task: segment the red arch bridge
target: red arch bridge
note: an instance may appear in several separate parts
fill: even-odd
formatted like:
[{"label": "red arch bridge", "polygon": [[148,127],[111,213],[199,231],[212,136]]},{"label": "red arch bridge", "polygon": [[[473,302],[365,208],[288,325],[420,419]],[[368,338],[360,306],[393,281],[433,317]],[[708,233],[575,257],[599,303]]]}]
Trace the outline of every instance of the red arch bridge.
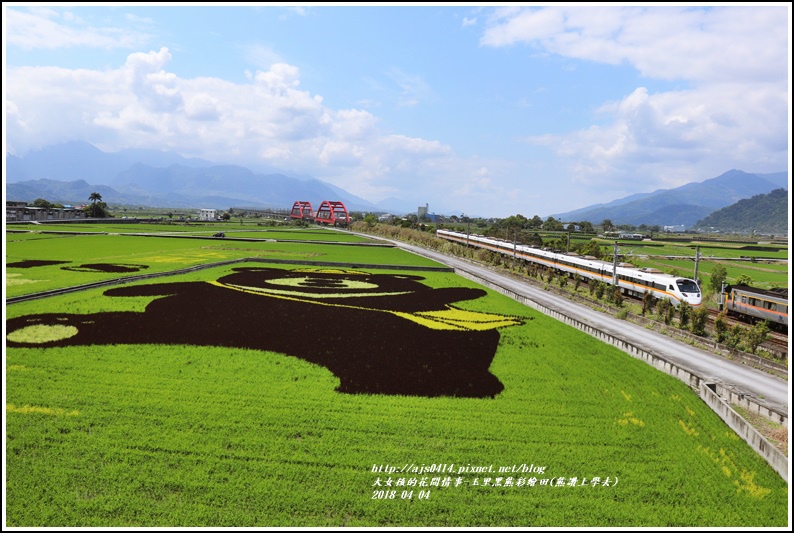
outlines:
[{"label": "red arch bridge", "polygon": [[347,226],[350,222],[349,212],[343,202],[324,200],[316,212],[313,212],[311,203],[307,201],[296,201],[293,205],[292,209],[290,213],[290,218],[311,221],[320,224],[338,226]]}]

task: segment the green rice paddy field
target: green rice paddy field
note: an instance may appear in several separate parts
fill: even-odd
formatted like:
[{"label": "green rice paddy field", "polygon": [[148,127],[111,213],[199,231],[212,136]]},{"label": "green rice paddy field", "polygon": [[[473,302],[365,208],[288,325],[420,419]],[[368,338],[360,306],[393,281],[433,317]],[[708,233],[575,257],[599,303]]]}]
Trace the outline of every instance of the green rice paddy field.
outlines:
[{"label": "green rice paddy field", "polygon": [[[788,485],[685,385],[622,352],[509,299],[450,273],[321,267],[250,262],[6,305],[6,325],[27,319],[33,326],[8,328],[5,362],[6,420],[6,525],[24,527],[57,526],[220,526],[305,527],[339,526],[494,527],[787,527],[789,514]],[[317,244],[224,242],[102,235],[48,237],[8,233],[6,263],[65,260],[61,263],[6,268],[6,288],[8,296],[127,275],[102,271],[97,265],[138,264],[160,272],[213,261],[246,257],[360,262],[365,264],[429,266],[431,262],[394,249]],[[493,397],[459,397],[412,394],[338,392],[342,383],[332,363],[317,364],[300,355],[262,349],[292,339],[344,357],[346,350],[377,362],[380,346],[398,357],[411,332],[424,328],[434,334],[498,336],[489,369],[504,389]],[[381,291],[377,283],[402,287],[389,295],[417,293],[444,303],[444,310],[415,310],[393,295],[394,307],[312,300],[316,287],[339,287],[338,291]],[[368,369],[372,387],[404,386],[435,361],[432,353],[413,350],[400,370]],[[294,311],[256,322],[251,310],[272,306]],[[217,320],[219,346],[213,346],[202,320]],[[179,304],[186,294],[204,295],[203,307]],[[455,379],[455,368],[444,368],[430,385]],[[116,325],[116,320],[150,325],[154,333]],[[258,275],[280,289],[256,292]],[[445,465],[446,472],[420,472],[431,465]],[[95,267],[70,270],[61,267],[87,264]],[[482,370],[463,380],[482,380]],[[245,275],[248,286],[231,283]]]}]

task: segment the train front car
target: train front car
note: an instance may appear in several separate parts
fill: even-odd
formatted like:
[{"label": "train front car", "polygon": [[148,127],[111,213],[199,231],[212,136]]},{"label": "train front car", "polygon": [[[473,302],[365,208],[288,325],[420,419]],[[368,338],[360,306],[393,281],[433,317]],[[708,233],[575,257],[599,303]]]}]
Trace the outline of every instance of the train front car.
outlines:
[{"label": "train front car", "polygon": [[676,278],[673,285],[673,290],[671,291],[675,298],[679,299],[679,301],[686,301],[691,307],[699,307],[702,303],[702,292],[697,282],[693,279],[681,278]]}]

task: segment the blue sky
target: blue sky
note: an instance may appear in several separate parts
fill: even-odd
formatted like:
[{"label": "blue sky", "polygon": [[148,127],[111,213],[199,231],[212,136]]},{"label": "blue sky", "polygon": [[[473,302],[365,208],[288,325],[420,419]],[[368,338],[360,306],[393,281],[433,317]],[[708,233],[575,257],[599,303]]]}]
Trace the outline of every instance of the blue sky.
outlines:
[{"label": "blue sky", "polygon": [[4,2],[4,141],[7,152],[20,155],[58,141],[85,140],[108,152],[128,148],[157,148],[214,161],[317,177],[374,203],[393,197],[409,205],[430,205],[430,211],[504,217],[517,213],[543,216],[714,177],[733,168],[762,174],[790,168],[791,5],[786,3],[709,5],[571,4],[396,5],[290,4],[187,5],[181,4],[36,5]]}]

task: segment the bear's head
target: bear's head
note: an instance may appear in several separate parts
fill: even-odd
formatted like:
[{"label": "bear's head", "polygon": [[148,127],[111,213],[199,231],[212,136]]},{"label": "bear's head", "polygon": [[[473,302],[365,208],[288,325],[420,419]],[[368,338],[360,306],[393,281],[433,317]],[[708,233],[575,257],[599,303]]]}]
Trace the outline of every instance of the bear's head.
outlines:
[{"label": "bear's head", "polygon": [[234,273],[217,279],[217,285],[265,295],[280,296],[319,301],[331,301],[355,298],[404,295],[432,289],[418,281],[425,279],[419,276],[405,275],[373,274],[351,270],[333,269],[305,269],[287,270],[259,267],[243,267],[233,269]]}]

